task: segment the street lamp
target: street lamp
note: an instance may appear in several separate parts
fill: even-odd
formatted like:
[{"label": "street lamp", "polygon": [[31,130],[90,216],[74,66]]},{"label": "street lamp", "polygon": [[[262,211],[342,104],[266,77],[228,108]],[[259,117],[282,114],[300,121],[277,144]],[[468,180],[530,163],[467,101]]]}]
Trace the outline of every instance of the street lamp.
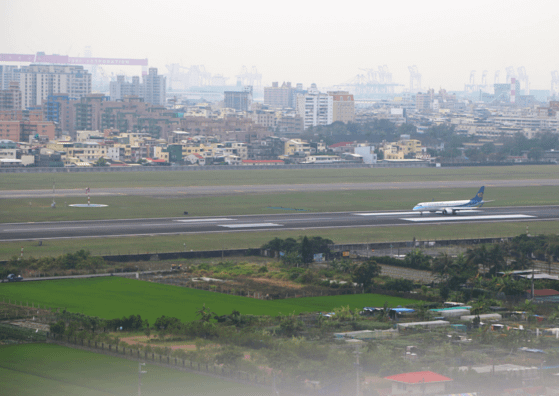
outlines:
[{"label": "street lamp", "polygon": [[145,363],[139,363],[139,374],[138,391],[138,396],[141,396],[141,375],[147,373],[147,371],[142,371],[142,366],[145,366]]}]

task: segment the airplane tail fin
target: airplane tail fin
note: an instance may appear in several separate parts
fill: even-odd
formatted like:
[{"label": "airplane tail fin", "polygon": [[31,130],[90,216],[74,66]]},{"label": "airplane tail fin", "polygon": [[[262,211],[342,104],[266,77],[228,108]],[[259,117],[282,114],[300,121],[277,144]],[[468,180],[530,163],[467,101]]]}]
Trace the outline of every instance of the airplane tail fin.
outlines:
[{"label": "airplane tail fin", "polygon": [[472,204],[473,203],[481,202],[483,200],[484,186],[482,186],[477,193],[471,200]]}]

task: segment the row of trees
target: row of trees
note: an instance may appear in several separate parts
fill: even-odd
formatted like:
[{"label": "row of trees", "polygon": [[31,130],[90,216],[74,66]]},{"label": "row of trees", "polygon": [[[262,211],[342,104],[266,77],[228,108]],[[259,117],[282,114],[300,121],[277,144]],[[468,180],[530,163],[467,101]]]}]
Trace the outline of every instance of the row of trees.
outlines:
[{"label": "row of trees", "polygon": [[56,257],[47,257],[35,258],[33,257],[25,258],[14,256],[0,267],[0,277],[4,278],[11,273],[21,273],[21,269],[43,272],[48,272],[60,270],[91,270],[103,268],[106,264],[102,257],[92,256],[90,252],[82,249],[74,253],[69,253]]},{"label": "row of trees", "polygon": [[285,265],[299,267],[300,265],[307,266],[313,262],[314,255],[321,253],[326,256],[330,254],[329,245],[333,244],[332,240],[327,239],[320,237],[310,237],[304,236],[297,240],[293,238],[287,238],[284,240],[277,237],[262,246],[261,249],[270,250],[275,256],[280,256]]}]

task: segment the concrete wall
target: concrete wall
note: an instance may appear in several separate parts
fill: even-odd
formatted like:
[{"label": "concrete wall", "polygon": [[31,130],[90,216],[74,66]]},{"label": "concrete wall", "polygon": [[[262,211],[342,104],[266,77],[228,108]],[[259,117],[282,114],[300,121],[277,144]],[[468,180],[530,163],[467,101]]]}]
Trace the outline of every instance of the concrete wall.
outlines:
[{"label": "concrete wall", "polygon": [[430,166],[428,163],[411,163],[407,164],[397,163],[393,164],[387,163],[377,163],[372,165],[364,164],[357,164],[353,163],[349,164],[338,163],[338,164],[297,165],[257,166],[222,166],[218,165],[198,166],[149,166],[103,167],[73,168],[48,168],[28,167],[8,168],[0,169],[0,173],[89,173],[112,172],[150,172],[173,171],[193,171],[216,170],[248,170],[263,169],[267,170],[274,169],[331,169],[354,168],[426,168]]}]

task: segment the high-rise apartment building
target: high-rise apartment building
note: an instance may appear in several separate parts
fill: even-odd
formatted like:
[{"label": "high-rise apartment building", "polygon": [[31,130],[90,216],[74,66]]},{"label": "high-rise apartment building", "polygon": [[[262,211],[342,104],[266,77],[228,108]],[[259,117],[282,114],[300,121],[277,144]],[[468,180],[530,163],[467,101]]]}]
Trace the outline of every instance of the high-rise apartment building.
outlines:
[{"label": "high-rise apartment building", "polygon": [[432,99],[430,94],[428,93],[422,94],[424,93],[417,93],[415,96],[415,105],[416,111],[421,112],[428,112],[431,108],[431,103]]},{"label": "high-rise apartment building", "polygon": [[47,100],[48,96],[66,92],[71,97],[80,98],[91,93],[91,74],[81,66],[59,65],[45,65],[31,64],[33,65],[21,67],[15,71],[19,76],[20,88],[22,92],[22,108],[41,106],[43,102]]},{"label": "high-rise apartment building", "polygon": [[144,86],[140,82],[140,78],[137,76],[132,77],[132,82],[127,82],[124,75],[117,75],[117,81],[110,81],[110,97],[111,101],[117,101],[121,100],[126,96],[134,96],[143,97],[144,93]]},{"label": "high-rise apartment building", "polygon": [[311,88],[309,88],[306,94],[297,94],[297,114],[303,118],[304,130],[312,126],[325,125],[330,125],[333,121],[333,96],[319,92],[315,84],[312,84]]},{"label": "high-rise apartment building", "polygon": [[48,96],[47,100],[43,102],[42,106],[44,121],[51,121],[56,125],[57,131],[63,134],[66,134],[74,138],[76,137],[75,121],[76,109],[75,105],[77,100],[64,93],[65,94],[57,94]]},{"label": "high-rise apartment building", "polygon": [[155,105],[163,106],[166,102],[166,79],[163,75],[158,75],[158,68],[149,68],[148,75],[143,77],[144,84],[144,92],[143,96],[145,102]]},{"label": "high-rise apartment building", "polygon": [[16,75],[15,71],[18,67],[19,66],[1,65],[0,66],[0,90],[5,90],[9,89],[10,82],[17,81],[19,81],[19,77]]},{"label": "high-rise apartment building", "polygon": [[22,95],[19,87],[19,83],[15,81],[11,81],[9,85],[8,89],[0,89],[0,111],[17,110],[21,110]]},{"label": "high-rise apartment building", "polygon": [[333,97],[333,122],[340,121],[346,123],[351,122],[355,122],[355,108],[354,99],[353,95],[346,91],[329,91],[328,94]]},{"label": "high-rise apartment building", "polygon": [[75,117],[75,126],[76,130],[98,130],[103,129],[101,123],[100,117],[98,115],[102,112],[104,102],[108,101],[108,97],[102,94],[89,94],[74,105],[76,110]]},{"label": "high-rise apartment building", "polygon": [[295,88],[291,86],[291,82],[283,83],[280,88],[278,82],[273,82],[271,87],[264,87],[264,104],[272,107],[283,108],[294,108],[295,106],[294,100],[297,100],[294,97]]},{"label": "high-rise apartment building", "polygon": [[234,109],[238,111],[247,111],[251,109],[252,101],[252,92],[253,94],[252,86],[243,87],[243,91],[224,91],[224,107]]}]

